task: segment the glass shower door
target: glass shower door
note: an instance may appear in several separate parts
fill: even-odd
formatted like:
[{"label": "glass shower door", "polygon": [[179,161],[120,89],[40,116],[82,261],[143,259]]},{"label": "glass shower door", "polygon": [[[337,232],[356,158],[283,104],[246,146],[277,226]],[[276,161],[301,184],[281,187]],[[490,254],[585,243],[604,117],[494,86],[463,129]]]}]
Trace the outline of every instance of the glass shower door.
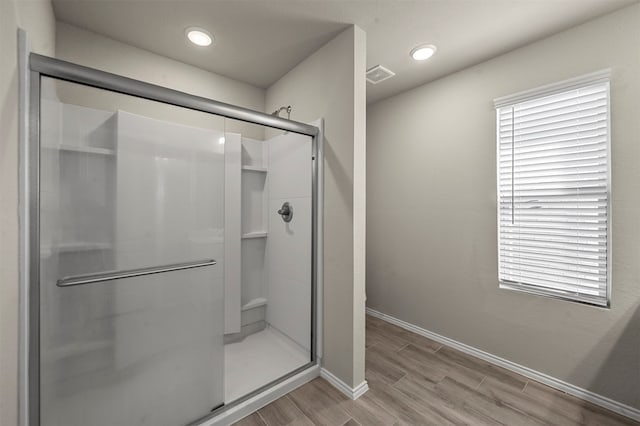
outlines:
[{"label": "glass shower door", "polygon": [[40,200],[40,424],[44,426],[99,426],[184,425],[206,415],[224,402],[224,145],[219,143],[225,123],[215,116],[43,77],[41,103]]}]

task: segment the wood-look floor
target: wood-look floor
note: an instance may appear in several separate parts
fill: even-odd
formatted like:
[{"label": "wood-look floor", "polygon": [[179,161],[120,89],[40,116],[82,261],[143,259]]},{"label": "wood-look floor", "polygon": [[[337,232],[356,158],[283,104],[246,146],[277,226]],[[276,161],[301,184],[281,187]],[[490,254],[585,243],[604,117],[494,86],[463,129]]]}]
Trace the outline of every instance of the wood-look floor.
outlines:
[{"label": "wood-look floor", "polygon": [[366,329],[366,376],[370,390],[356,401],[352,401],[319,377],[270,404],[235,424],[243,426],[308,425],[491,425],[523,426],[530,425],[640,425],[631,420],[536,382],[375,318],[368,315]]}]

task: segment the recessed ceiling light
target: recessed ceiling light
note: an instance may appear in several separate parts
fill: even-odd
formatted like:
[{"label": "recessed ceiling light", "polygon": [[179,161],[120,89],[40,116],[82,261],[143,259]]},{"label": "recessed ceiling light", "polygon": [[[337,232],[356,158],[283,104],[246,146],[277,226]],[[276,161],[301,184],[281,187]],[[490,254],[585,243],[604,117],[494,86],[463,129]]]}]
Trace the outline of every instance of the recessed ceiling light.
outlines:
[{"label": "recessed ceiling light", "polygon": [[187,38],[194,44],[198,46],[203,46],[203,47],[211,45],[213,41],[213,36],[207,31],[201,28],[195,27],[187,28],[186,33]]},{"label": "recessed ceiling light", "polygon": [[410,54],[413,59],[417,61],[423,61],[428,59],[435,54],[437,50],[436,46],[429,44],[425,44],[417,46],[411,50]]},{"label": "recessed ceiling light", "polygon": [[225,143],[225,137],[220,137],[218,140],[219,145],[224,145]]}]

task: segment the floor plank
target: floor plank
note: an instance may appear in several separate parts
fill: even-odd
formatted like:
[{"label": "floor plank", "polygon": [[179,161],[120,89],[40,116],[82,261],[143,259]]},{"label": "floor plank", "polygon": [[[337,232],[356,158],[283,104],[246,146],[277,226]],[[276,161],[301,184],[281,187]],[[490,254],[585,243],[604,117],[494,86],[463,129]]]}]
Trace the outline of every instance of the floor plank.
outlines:
[{"label": "floor plank", "polygon": [[375,397],[367,393],[355,401],[348,400],[342,403],[341,406],[352,418],[352,419],[360,424],[370,426],[390,426],[396,424],[398,419],[386,410],[384,406],[377,401]]},{"label": "floor plank", "polygon": [[387,322],[379,318],[370,315],[366,315],[366,323],[368,327],[371,326],[378,326],[388,324]]},{"label": "floor plank", "polygon": [[258,411],[262,419],[266,422],[267,426],[281,426],[294,424],[299,425],[312,425],[314,424],[291,400],[288,396],[285,396],[264,407]]},{"label": "floor plank", "polygon": [[[389,352],[380,347],[374,347],[367,350],[367,358],[375,362],[378,357],[384,357],[387,365],[393,366],[394,370],[398,370],[405,373],[401,376],[398,374],[392,378],[397,380],[390,380],[388,384],[392,384],[405,377],[410,376],[416,381],[420,382],[425,386],[429,386],[434,385],[441,381],[446,375],[445,370],[441,365],[429,364],[425,363],[420,357],[423,353],[419,353],[414,356],[404,356],[406,352],[401,353],[397,352]],[[369,370],[377,371],[374,367]],[[404,348],[410,350],[409,345]],[[382,375],[388,375],[388,372]],[[481,378],[476,379],[481,381]]]},{"label": "floor plank", "polygon": [[384,336],[388,336],[390,335],[403,340],[417,347],[435,352],[443,346],[441,344],[425,337],[401,328],[393,324],[387,323],[378,327],[377,331]]},{"label": "floor plank", "polygon": [[455,363],[484,375],[494,378],[503,383],[507,383],[515,388],[522,390],[527,382],[529,380],[523,376],[487,362],[452,348],[443,346],[436,354],[449,362]]},{"label": "floor plank", "polygon": [[538,425],[544,425],[544,424],[517,411],[505,405],[500,404],[496,404],[494,400],[485,396],[478,392],[473,388],[447,377],[436,386],[436,390],[440,396],[449,401],[457,404],[460,409],[471,414],[479,415],[504,425],[517,425],[521,426]]},{"label": "floor plank", "polygon": [[308,418],[316,425],[340,426],[347,422],[351,417],[339,405],[349,399],[321,378],[317,378],[307,384],[296,389],[288,394],[291,399],[295,404],[304,414]]},{"label": "floor plank", "polygon": [[365,367],[367,370],[374,371],[380,375],[386,380],[388,384],[392,384],[404,377],[406,373],[403,369],[399,368],[397,363],[393,362],[397,352],[390,352],[375,346],[368,349],[367,352],[365,362]]},{"label": "floor plank", "polygon": [[410,403],[407,397],[380,378],[378,374],[373,372],[367,376],[370,388],[370,397],[375,398],[375,400],[398,420],[397,424],[404,425],[416,425],[420,424],[427,425],[453,425],[450,421],[436,413],[432,413],[425,407],[418,407]]},{"label": "floor plank", "polygon": [[477,391],[493,400],[495,405],[503,405],[509,407],[543,423],[549,425],[568,426],[581,424],[570,416],[568,416],[563,412],[551,410],[542,403],[530,397],[519,388],[515,388],[508,383],[504,383],[498,380],[491,378],[485,378]]},{"label": "floor plank", "polygon": [[412,345],[409,345],[398,352],[400,359],[399,364],[404,366],[408,362],[412,362],[418,371],[424,371],[428,368],[439,371],[443,378],[450,377],[458,382],[469,386],[475,389],[481,382],[484,377],[484,374],[454,362],[445,357],[442,357],[429,351],[418,348]]},{"label": "floor plank", "polygon": [[399,336],[395,336],[389,330],[385,330],[381,325],[372,329],[366,330],[365,341],[368,337],[370,346],[378,346],[390,351],[396,351],[406,346],[409,342]]},{"label": "floor plank", "polygon": [[580,425],[621,426],[640,425],[640,423],[627,418],[570,395],[534,381],[529,381],[523,391],[524,394],[539,402],[548,410],[554,412],[561,413]]},{"label": "floor plank", "polygon": [[406,396],[410,405],[426,407],[438,413],[449,421],[457,425],[491,426],[499,424],[490,418],[474,412],[466,412],[459,409],[455,402],[452,402],[442,398],[432,385],[425,386],[423,382],[415,380],[413,376],[410,375],[405,377],[392,386]]},{"label": "floor plank", "polygon": [[266,426],[266,424],[262,419],[258,413],[254,413],[250,415],[235,423],[235,425],[240,426]]},{"label": "floor plank", "polygon": [[326,425],[335,426],[455,425],[492,426],[496,425],[521,426],[557,425],[562,426],[640,426],[639,423],[476,358],[368,315],[366,321],[366,376],[370,390],[354,402],[321,378],[315,379],[237,423],[242,426]]}]

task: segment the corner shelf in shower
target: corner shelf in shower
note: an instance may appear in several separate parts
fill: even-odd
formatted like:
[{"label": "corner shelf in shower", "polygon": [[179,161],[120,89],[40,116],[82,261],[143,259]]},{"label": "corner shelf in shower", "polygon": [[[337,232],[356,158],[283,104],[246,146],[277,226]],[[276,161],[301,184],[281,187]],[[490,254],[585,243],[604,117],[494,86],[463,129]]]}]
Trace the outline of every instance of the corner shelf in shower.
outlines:
[{"label": "corner shelf in shower", "polygon": [[245,311],[259,307],[268,305],[267,304],[267,299],[263,297],[259,297],[251,300],[242,306],[242,311]]},{"label": "corner shelf in shower", "polygon": [[104,250],[112,250],[114,246],[110,243],[102,243],[80,242],[70,242],[54,245],[50,245],[46,244],[41,246],[41,251],[42,255],[46,254],[50,254],[54,252],[61,253],[83,252],[87,251]]},{"label": "corner shelf in shower", "polygon": [[112,149],[96,147],[88,146],[64,145],[57,146],[44,146],[43,148],[53,149],[61,151],[93,154],[112,156],[116,156],[116,151]]},{"label": "corner shelf in shower", "polygon": [[242,239],[249,239],[266,238],[268,234],[266,231],[258,231],[256,232],[251,232],[243,234],[242,235]]},{"label": "corner shelf in shower", "polygon": [[243,171],[257,172],[262,173],[267,173],[269,169],[262,167],[247,165],[243,165],[242,168]]},{"label": "corner shelf in shower", "polygon": [[71,242],[67,243],[62,243],[57,246],[58,251],[64,252],[75,251],[103,250],[108,250],[113,249],[113,244],[109,243],[93,242]]}]

